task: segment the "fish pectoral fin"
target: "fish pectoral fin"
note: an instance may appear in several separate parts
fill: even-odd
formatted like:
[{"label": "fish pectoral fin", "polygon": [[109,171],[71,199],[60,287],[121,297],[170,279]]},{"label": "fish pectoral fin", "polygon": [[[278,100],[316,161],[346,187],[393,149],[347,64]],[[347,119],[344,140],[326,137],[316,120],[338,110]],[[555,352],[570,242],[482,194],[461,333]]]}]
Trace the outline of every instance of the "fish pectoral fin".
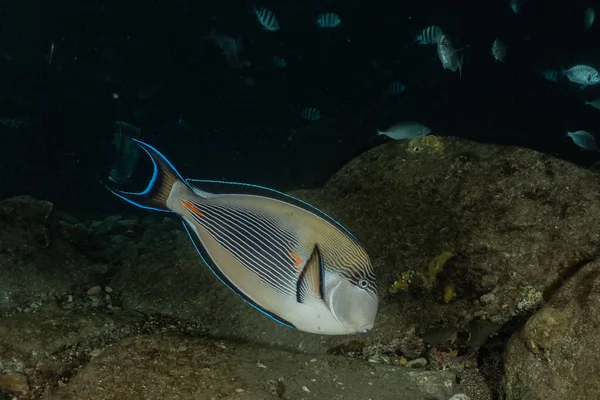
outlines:
[{"label": "fish pectoral fin", "polygon": [[300,274],[297,285],[297,302],[302,303],[306,303],[312,301],[323,301],[324,297],[324,265],[318,245],[315,246],[311,255]]}]

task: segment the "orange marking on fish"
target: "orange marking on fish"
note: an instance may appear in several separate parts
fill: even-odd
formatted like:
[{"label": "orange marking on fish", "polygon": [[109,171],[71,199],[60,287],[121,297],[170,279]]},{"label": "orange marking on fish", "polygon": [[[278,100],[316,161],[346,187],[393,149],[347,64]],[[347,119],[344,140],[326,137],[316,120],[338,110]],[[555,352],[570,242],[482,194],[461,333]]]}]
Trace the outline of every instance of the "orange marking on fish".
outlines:
[{"label": "orange marking on fish", "polygon": [[187,200],[181,200],[181,201],[183,205],[186,209],[200,217],[204,216],[204,213],[197,208],[194,204]]},{"label": "orange marking on fish", "polygon": [[302,268],[303,262],[302,258],[295,252],[294,251],[290,251],[289,255],[292,261],[293,266],[295,267],[298,272],[301,272]]}]

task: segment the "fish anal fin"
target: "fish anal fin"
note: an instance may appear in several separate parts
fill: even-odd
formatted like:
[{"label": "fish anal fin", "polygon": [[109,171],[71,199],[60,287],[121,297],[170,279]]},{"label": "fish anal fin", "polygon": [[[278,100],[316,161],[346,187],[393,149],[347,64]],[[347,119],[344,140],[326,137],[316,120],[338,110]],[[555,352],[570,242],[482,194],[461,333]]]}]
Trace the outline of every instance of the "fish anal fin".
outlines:
[{"label": "fish anal fin", "polygon": [[297,285],[297,301],[300,303],[306,303],[311,301],[322,301],[324,297],[324,265],[318,245],[315,246],[311,255],[300,274]]},{"label": "fish anal fin", "polygon": [[237,287],[221,270],[212,258],[202,242],[193,224],[187,220],[183,219],[183,225],[195,248],[202,260],[208,267],[211,272],[228,288],[240,296],[243,300],[262,313],[277,322],[289,328],[295,328],[295,326],[290,322],[269,311],[262,307],[250,298]]}]

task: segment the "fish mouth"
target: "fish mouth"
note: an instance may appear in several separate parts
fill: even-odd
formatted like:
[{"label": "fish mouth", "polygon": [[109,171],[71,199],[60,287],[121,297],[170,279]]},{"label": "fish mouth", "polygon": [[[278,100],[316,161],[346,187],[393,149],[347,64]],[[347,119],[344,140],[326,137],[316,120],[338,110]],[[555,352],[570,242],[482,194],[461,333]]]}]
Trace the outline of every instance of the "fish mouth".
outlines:
[{"label": "fish mouth", "polygon": [[364,333],[366,333],[373,329],[374,325],[375,324],[372,323],[365,325],[360,328],[359,331],[359,332]]}]

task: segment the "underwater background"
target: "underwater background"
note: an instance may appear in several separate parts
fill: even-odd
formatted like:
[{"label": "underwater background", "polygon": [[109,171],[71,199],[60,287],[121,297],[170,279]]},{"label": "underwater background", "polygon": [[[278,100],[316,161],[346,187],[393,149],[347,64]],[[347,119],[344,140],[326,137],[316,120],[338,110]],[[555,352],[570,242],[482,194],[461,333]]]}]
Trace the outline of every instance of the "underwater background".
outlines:
[{"label": "underwater background", "polygon": [[[212,1],[4,1],[0,5],[0,399],[52,399],[369,400],[595,400],[600,398],[600,163],[595,137],[600,133],[600,26],[595,20],[598,1],[507,0],[503,1]],[[178,180],[169,162],[186,178],[225,181],[176,183],[167,193],[161,185]]]},{"label": "underwater background", "polygon": [[[577,64],[600,65],[600,28],[596,25],[585,31],[583,14],[593,1],[523,1],[519,13],[513,11],[508,1],[418,1],[281,1],[256,4],[250,1],[57,1],[4,2],[0,7],[0,117],[8,120],[22,118],[32,125],[27,129],[14,129],[6,122],[0,129],[2,179],[1,198],[23,193],[41,197],[74,211],[104,214],[120,206],[95,179],[106,180],[116,152],[112,143],[116,120],[141,128],[141,139],[161,149],[179,168],[185,177],[249,182],[285,190],[322,186],[335,171],[359,154],[390,139],[374,135],[397,121],[414,120],[429,126],[435,135],[461,137],[480,142],[524,146],[586,166],[598,161],[598,152],[584,152],[564,135],[568,131],[599,132],[598,110],[583,104],[600,96],[599,88],[591,85],[584,90],[565,79],[553,83],[543,77],[542,70],[566,68]],[[434,46],[415,45],[414,36],[430,25],[439,25],[465,57],[461,75],[442,68]],[[240,57],[251,65],[233,66],[208,36],[211,31],[241,39]],[[281,27],[276,31],[265,30],[251,10],[261,6],[273,11]],[[333,11],[342,19],[339,26],[327,29],[316,26],[315,17]],[[496,63],[489,51],[494,40],[499,38],[508,49],[505,61]],[[319,121],[302,120],[297,111],[307,107],[317,108],[323,114]],[[390,97],[385,90],[396,80],[406,86],[404,92]],[[141,160],[134,181],[144,181],[146,160]],[[274,56],[286,60],[283,68],[272,61]]]}]

